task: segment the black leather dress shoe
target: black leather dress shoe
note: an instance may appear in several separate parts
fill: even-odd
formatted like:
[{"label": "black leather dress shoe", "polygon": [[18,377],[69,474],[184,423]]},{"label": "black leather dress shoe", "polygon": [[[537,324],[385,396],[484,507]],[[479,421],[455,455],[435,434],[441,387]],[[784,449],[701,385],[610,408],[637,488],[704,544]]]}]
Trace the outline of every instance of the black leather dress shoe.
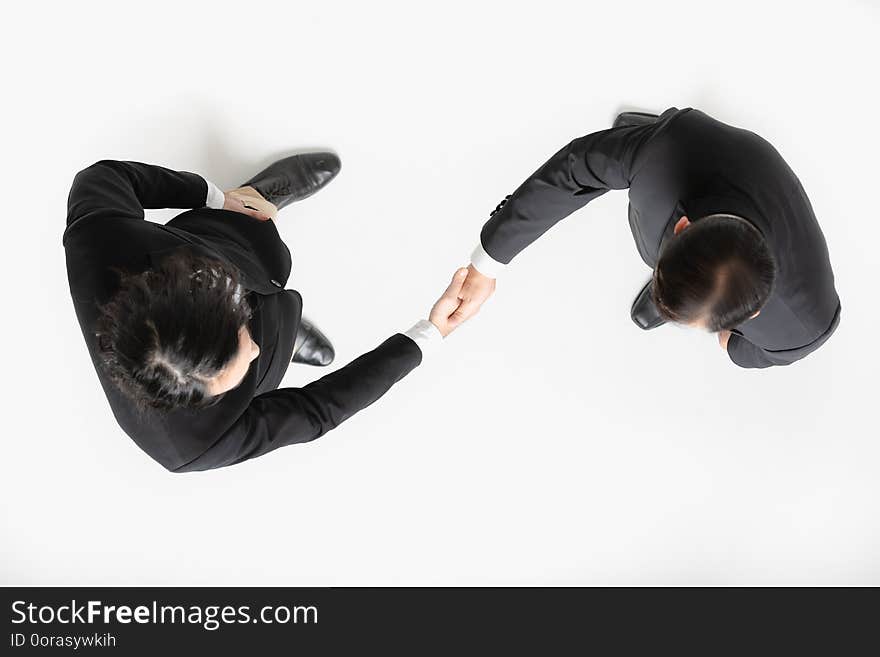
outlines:
[{"label": "black leather dress shoe", "polygon": [[654,123],[659,117],[653,114],[640,112],[623,112],[617,116],[613,123],[613,128],[625,126],[644,125]]},{"label": "black leather dress shoe", "polygon": [[268,201],[280,209],[293,202],[307,198],[325,186],[337,175],[341,168],[341,161],[337,155],[327,152],[296,155],[282,159],[274,163],[242,185],[252,187]]},{"label": "black leather dress shoe", "polygon": [[295,340],[292,362],[318,366],[327,366],[333,362],[335,355],[335,350],[327,337],[311,322],[303,317],[300,323]]},{"label": "black leather dress shoe", "polygon": [[631,318],[642,330],[650,330],[660,326],[666,323],[666,319],[661,316],[652,298],[652,281],[649,281],[642,289],[634,301],[631,310]]}]

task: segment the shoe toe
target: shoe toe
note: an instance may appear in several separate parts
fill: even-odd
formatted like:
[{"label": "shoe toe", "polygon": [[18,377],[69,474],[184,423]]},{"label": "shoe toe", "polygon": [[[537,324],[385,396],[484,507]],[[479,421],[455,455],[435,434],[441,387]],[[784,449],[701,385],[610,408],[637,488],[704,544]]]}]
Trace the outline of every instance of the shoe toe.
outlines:
[{"label": "shoe toe", "polygon": [[644,330],[649,330],[658,326],[664,323],[661,317],[656,313],[650,314],[634,313],[630,316],[634,322],[639,327]]},{"label": "shoe toe", "polygon": [[314,366],[326,366],[332,363],[335,357],[335,351],[333,345],[323,332],[307,319],[302,318],[294,346],[294,352],[293,362],[306,364]]},{"label": "shoe toe", "polygon": [[315,359],[319,366],[327,366],[331,364],[335,357],[335,351],[332,345],[327,344],[316,350]]},{"label": "shoe toe", "polygon": [[651,281],[642,288],[634,301],[631,310],[631,318],[635,324],[644,330],[650,330],[658,327],[666,323],[665,319],[660,313],[653,301],[651,290]]},{"label": "shoe toe", "polygon": [[337,175],[341,168],[341,161],[339,157],[332,153],[317,153],[310,157],[307,165],[313,176],[317,185],[321,186],[325,185]]}]

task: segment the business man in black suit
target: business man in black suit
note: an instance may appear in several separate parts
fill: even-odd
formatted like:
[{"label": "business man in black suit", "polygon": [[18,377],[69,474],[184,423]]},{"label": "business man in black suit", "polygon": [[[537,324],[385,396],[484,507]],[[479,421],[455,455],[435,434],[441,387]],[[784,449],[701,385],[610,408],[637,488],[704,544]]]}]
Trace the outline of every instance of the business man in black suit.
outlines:
[{"label": "business man in black suit", "polygon": [[[151,457],[172,472],[198,471],[236,464],[289,444],[313,441],[380,397],[421,362],[423,351],[436,344],[460,323],[454,315],[466,270],[459,270],[429,316],[338,370],[302,388],[278,388],[290,361],[321,366],[333,360],[333,348],[322,333],[301,318],[302,300],[298,292],[285,289],[291,269],[291,256],[273,224],[276,210],[319,191],[340,171],[339,159],[329,152],[282,159],[237,189],[226,193],[196,174],[133,162],[100,161],[77,174],[71,190],[64,239],[70,287],[80,326],[103,389],[120,427]],[[192,208],[163,225],[145,221],[143,208]]]},{"label": "business man in black suit", "polygon": [[721,345],[735,364],[748,369],[791,364],[819,348],[835,330],[840,318],[840,306],[826,243],[806,194],[794,173],[771,144],[753,133],[724,124],[697,110],[672,108],[659,115],[629,112],[619,115],[611,128],[576,139],[559,151],[498,206],[484,226],[462,292],[461,316],[469,317],[494,290],[496,277],[511,260],[552,226],[593,199],[612,189],[629,189],[629,224],[641,258],[655,273],[633,302],[631,315],[636,324],[647,331],[670,320],[716,332]]}]

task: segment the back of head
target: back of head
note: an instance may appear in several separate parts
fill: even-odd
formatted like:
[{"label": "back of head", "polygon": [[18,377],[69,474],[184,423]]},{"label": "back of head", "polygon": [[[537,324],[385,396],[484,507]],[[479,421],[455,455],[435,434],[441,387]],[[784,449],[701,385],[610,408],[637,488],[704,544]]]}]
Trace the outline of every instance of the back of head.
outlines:
[{"label": "back of head", "polygon": [[735,328],[756,314],[770,297],[776,276],[775,262],[761,233],[746,220],[730,215],[711,215],[695,221],[668,243],[661,254],[654,272],[653,289],[654,301],[660,313],[668,320],[686,324],[698,323],[712,331]]},{"label": "back of head", "polygon": [[218,260],[179,251],[152,269],[139,274],[122,274],[118,291],[108,303],[101,307],[97,327],[98,351],[103,365],[113,381],[140,408],[172,409],[206,407],[220,398],[208,394],[207,385],[235,356],[239,348],[239,333],[250,317],[250,310],[239,283],[238,273]]}]

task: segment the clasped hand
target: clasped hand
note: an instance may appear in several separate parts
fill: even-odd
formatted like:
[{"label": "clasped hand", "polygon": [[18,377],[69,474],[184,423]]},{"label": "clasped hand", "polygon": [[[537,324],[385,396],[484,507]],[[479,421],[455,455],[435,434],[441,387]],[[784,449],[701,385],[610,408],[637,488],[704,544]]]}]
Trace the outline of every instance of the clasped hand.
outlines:
[{"label": "clasped hand", "polygon": [[457,270],[450,284],[432,308],[428,320],[437,327],[441,334],[445,337],[461,324],[475,315],[486,300],[491,296],[495,289],[495,279],[483,275],[472,266]]}]

